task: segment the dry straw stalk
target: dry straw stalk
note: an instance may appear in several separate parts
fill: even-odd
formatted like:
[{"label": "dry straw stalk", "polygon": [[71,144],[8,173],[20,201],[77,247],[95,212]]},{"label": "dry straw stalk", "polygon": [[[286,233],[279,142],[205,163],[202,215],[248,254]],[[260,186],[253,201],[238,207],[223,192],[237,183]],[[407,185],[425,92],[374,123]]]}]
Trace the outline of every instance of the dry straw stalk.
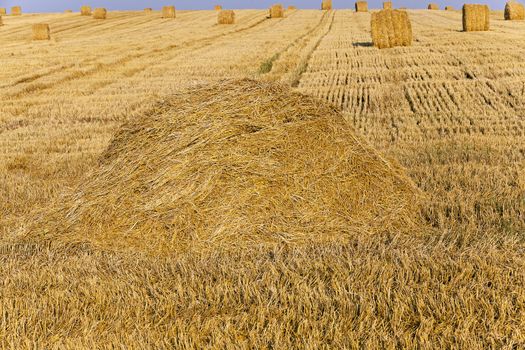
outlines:
[{"label": "dry straw stalk", "polygon": [[235,12],[232,10],[221,10],[218,15],[218,24],[234,24],[235,22]]},{"label": "dry straw stalk", "polygon": [[284,16],[284,12],[283,7],[281,4],[275,4],[270,7],[269,14],[270,18],[281,18]]},{"label": "dry straw stalk", "polygon": [[332,8],[332,0],[323,0],[321,5],[321,9],[324,10],[331,10]]},{"label": "dry straw stalk", "polygon": [[176,11],[175,6],[164,6],[162,9],[162,18],[176,18]]},{"label": "dry straw stalk", "polygon": [[357,1],[355,4],[355,8],[356,12],[368,12],[368,3],[365,1]]},{"label": "dry straw stalk", "polygon": [[434,3],[431,3],[428,5],[428,9],[431,10],[439,10],[439,5]]},{"label": "dry straw stalk", "polygon": [[33,40],[49,40],[50,38],[50,31],[49,24],[41,23],[39,24],[33,24],[32,27],[32,34]]},{"label": "dry straw stalk", "polygon": [[452,6],[445,6],[445,10],[448,11],[454,11],[454,7]]},{"label": "dry straw stalk", "polygon": [[106,19],[107,14],[107,10],[104,8],[96,8],[93,13],[93,18],[96,19]]},{"label": "dry straw stalk", "polygon": [[463,29],[465,32],[474,31],[488,31],[490,24],[490,10],[487,5],[471,4],[465,4],[463,7],[463,17],[462,15],[463,23]]},{"label": "dry straw stalk", "polygon": [[81,9],[81,16],[91,16],[91,7],[89,6],[82,6]]},{"label": "dry straw stalk", "polygon": [[15,6],[11,8],[11,15],[16,16],[18,16],[22,14],[22,8],[19,6]]},{"label": "dry straw stalk", "polygon": [[215,5],[214,8],[214,10],[218,11],[222,10],[222,6],[220,5]]},{"label": "dry straw stalk", "polygon": [[504,16],[505,20],[524,20],[525,18],[525,8],[523,4],[513,1],[509,1],[511,2],[507,2],[505,7]]},{"label": "dry straw stalk", "polygon": [[392,9],[393,7],[393,5],[391,1],[386,1],[388,2],[383,2],[383,9]]},{"label": "dry straw stalk", "polygon": [[412,29],[410,20],[407,11],[395,10],[388,9],[372,13],[371,20],[371,29],[373,45],[381,49],[386,48],[391,48],[397,46],[410,46],[412,43]]}]

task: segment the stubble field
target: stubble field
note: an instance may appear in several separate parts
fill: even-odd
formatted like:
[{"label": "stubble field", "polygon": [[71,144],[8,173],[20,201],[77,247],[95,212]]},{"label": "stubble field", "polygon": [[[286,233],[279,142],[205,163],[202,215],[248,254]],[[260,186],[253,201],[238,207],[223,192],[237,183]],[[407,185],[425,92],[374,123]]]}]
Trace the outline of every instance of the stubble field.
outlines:
[{"label": "stubble field", "polygon": [[[520,348],[525,346],[525,65],[525,22],[503,20],[502,12],[491,13],[491,32],[462,33],[460,12],[409,10],[415,39],[412,47],[378,50],[370,44],[370,14],[343,10],[327,11],[309,10],[287,11],[284,19],[267,19],[267,10],[237,10],[236,25],[216,25],[216,11],[178,11],[176,20],[162,19],[158,12],[110,12],[104,22],[76,14],[42,14],[3,18],[0,75],[0,341],[2,348],[269,348]],[[55,220],[52,210],[59,211],[68,194],[82,188],[87,174],[100,165],[100,158],[121,126],[146,114],[171,95],[201,84],[233,78],[246,78],[278,83],[336,106],[354,131],[392,164],[400,164],[420,191],[417,208],[418,226],[401,229],[390,227],[369,232],[347,232],[341,241],[229,246],[155,253],[137,246],[127,249],[83,243],[49,244],[39,232],[29,232],[34,223]],[[31,23],[49,22],[52,39],[48,42],[30,41]]]}]

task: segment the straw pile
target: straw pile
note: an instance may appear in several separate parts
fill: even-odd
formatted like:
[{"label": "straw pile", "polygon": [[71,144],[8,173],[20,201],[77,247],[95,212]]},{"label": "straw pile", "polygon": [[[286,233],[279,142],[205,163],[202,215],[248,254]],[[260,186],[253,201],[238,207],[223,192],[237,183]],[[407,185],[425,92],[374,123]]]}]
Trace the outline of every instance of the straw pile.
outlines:
[{"label": "straw pile", "polygon": [[445,10],[448,11],[454,11],[454,8],[451,6],[445,6]]},{"label": "straw pile", "polygon": [[428,9],[431,10],[439,10],[439,5],[434,3],[431,3],[428,5]]},{"label": "straw pile", "polygon": [[174,6],[164,6],[162,9],[162,18],[176,18],[176,10]]},{"label": "straw pile", "polygon": [[41,23],[39,24],[33,24],[32,27],[32,34],[33,40],[49,40],[50,38],[50,29],[48,24]]},{"label": "straw pile", "polygon": [[324,10],[331,10],[332,8],[332,0],[322,0],[321,9]]},{"label": "straw pile", "polygon": [[521,4],[517,2],[513,1],[509,2],[507,2],[505,7],[504,16],[505,20],[524,20],[525,18],[525,7]]},{"label": "straw pile", "polygon": [[280,4],[275,4],[270,7],[269,14],[270,18],[280,18],[284,16],[283,6]]},{"label": "straw pile", "polygon": [[153,9],[151,8],[145,8],[144,11],[147,15],[148,14],[152,13]]},{"label": "straw pile", "polygon": [[107,14],[107,10],[104,8],[96,8],[93,13],[93,18],[96,19],[106,19]]},{"label": "straw pile", "polygon": [[89,6],[82,6],[81,9],[81,16],[91,16],[91,7]]},{"label": "straw pile", "polygon": [[11,15],[16,16],[22,15],[22,8],[19,6],[15,6],[11,8]]},{"label": "straw pile", "polygon": [[355,4],[355,8],[356,12],[368,12],[368,5],[366,1],[357,1]]},{"label": "straw pile", "polygon": [[388,9],[377,12],[373,12],[371,18],[371,30],[373,45],[381,49],[386,48],[391,48],[397,46],[410,46],[412,43],[412,29],[410,20],[407,11]]},{"label": "straw pile", "polygon": [[381,232],[405,232],[416,224],[418,191],[399,166],[386,160],[355,134],[352,127],[335,108],[314,98],[294,92],[289,87],[250,80],[237,80],[201,87],[166,98],[142,117],[134,118],[121,128],[99,160],[98,166],[71,195],[64,197],[53,211],[29,230],[27,234],[36,235],[45,241],[67,243],[88,242],[98,247],[164,250],[206,249],[221,246],[341,241],[353,234],[371,234]]},{"label": "straw pile", "polygon": [[297,7],[295,6],[290,5],[289,7],[288,5],[288,10],[297,10]]},{"label": "straw pile", "polygon": [[389,2],[383,2],[383,9],[392,9],[393,7],[393,5],[391,1],[387,1]]},{"label": "straw pile", "polygon": [[214,8],[214,10],[218,11],[222,10],[222,6],[220,5],[215,5]]},{"label": "straw pile", "polygon": [[234,24],[235,22],[235,12],[232,10],[221,10],[218,15],[218,24]]},{"label": "straw pile", "polygon": [[6,8],[0,8],[0,15],[6,15],[7,13],[7,12]]},{"label": "straw pile", "polygon": [[488,31],[490,24],[490,10],[487,5],[469,4],[465,4],[463,7],[463,29],[465,32],[474,31]]}]

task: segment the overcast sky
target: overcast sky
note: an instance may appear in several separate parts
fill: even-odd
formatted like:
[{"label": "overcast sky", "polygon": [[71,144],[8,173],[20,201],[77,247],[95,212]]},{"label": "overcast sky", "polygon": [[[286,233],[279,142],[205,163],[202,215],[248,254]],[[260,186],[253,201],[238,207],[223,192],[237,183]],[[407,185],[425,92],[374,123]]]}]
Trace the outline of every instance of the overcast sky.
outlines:
[{"label": "overcast sky", "polygon": [[[282,3],[286,6],[291,5],[295,5],[301,8],[319,8],[321,0],[250,0],[163,0],[155,0],[151,1],[141,0],[0,0],[0,7],[10,8],[11,6],[20,5],[25,12],[60,12],[66,9],[71,9],[78,10],[81,5],[89,5],[93,7],[105,7],[109,10],[137,10],[146,7],[152,7],[159,10],[163,5],[174,5],[179,9],[210,9],[216,4],[220,4],[225,8],[266,8],[273,3]],[[442,8],[446,5],[451,5],[459,9],[466,2],[463,0],[430,0],[426,1],[414,0],[393,0],[394,6],[398,7],[419,8],[426,8],[428,2],[434,2],[439,4]],[[475,0],[474,3],[481,3],[490,5],[492,9],[503,9],[505,1],[492,0],[482,1]],[[344,0],[333,0],[334,8],[349,8],[354,6],[354,1]],[[369,2],[369,8],[380,8],[383,0],[374,0]]]}]

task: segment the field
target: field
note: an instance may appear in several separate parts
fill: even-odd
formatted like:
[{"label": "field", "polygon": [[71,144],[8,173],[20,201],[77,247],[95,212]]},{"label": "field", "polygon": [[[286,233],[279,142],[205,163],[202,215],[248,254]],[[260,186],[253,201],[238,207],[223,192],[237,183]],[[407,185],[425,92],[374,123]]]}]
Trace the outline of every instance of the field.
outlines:
[{"label": "field", "polygon": [[[491,31],[462,33],[460,11],[409,10],[414,36],[413,46],[379,51],[370,44],[370,14],[344,10],[287,10],[284,18],[267,19],[267,10],[237,10],[235,25],[216,25],[216,11],[177,11],[177,19],[161,19],[159,12],[109,12],[107,20],[99,21],[73,13],[3,16],[0,79],[0,346],[7,349],[42,348],[305,348],[493,348],[516,349],[525,347],[525,73],[525,22],[503,20],[502,12],[491,12]],[[33,223],[54,220],[49,208],[59,208],[69,193],[83,186],[85,176],[94,170],[118,129],[155,107],[159,100],[198,85],[235,77],[279,83],[337,107],[357,134],[393,164],[400,164],[420,191],[417,213],[419,225],[401,231],[386,227],[373,233],[356,231],[334,242],[235,246],[156,253],[134,247],[105,249],[82,242],[49,245],[45,240],[23,238]],[[31,23],[50,23],[51,41],[31,42]]]}]

